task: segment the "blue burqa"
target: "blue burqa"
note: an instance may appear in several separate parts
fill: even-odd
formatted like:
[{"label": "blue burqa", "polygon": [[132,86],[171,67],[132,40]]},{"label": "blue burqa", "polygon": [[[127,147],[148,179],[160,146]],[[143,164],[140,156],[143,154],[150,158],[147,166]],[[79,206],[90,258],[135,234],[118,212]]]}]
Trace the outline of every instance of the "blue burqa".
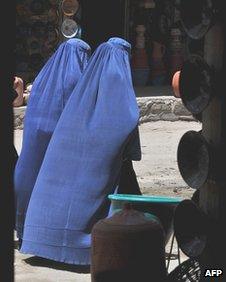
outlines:
[{"label": "blue burqa", "polygon": [[120,171],[122,164],[124,150],[138,124],[139,116],[139,111],[132,83],[129,59],[130,45],[127,41],[119,38],[112,38],[107,42],[100,45],[92,56],[82,77],[70,97],[57,125],[47,151],[30,200],[25,223],[23,241],[21,249],[21,253],[27,253],[65,263],[81,265],[90,265],[91,230],[95,223],[108,215],[110,204],[106,196],[114,192],[118,183]]},{"label": "blue burqa", "polygon": [[79,39],[71,39],[61,44],[45,65],[37,76],[33,84],[31,93],[26,111],[24,127],[22,150],[15,168],[14,184],[16,197],[16,228],[18,238],[22,238],[23,227],[27,208],[34,185],[45,154],[48,145],[59,118],[68,99],[78,81],[86,66],[90,55],[90,47],[83,41]]}]

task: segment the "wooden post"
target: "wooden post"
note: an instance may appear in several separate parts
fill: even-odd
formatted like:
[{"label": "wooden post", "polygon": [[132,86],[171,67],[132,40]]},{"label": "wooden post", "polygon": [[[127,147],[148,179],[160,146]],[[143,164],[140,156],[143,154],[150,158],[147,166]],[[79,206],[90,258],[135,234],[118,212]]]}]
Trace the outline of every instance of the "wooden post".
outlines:
[{"label": "wooden post", "polygon": [[[226,106],[224,97],[226,94],[223,92],[215,93],[212,100],[209,105],[202,114],[202,134],[212,147],[215,158],[213,166],[215,171],[212,179],[208,180],[200,189],[199,207],[214,221],[212,228],[210,225],[211,235],[207,247],[201,258],[201,267],[204,273],[206,269],[224,269],[224,279],[226,279],[226,258],[224,258],[224,252],[226,248],[226,237],[223,236],[226,226],[225,217],[226,193],[225,195],[226,185],[225,177],[226,173],[226,166],[224,166],[224,170],[221,169],[222,164],[217,157],[218,152],[220,157],[224,154],[225,146],[226,142],[225,137],[226,126],[225,117]],[[224,72],[225,67],[224,62],[224,51],[225,47],[223,26],[217,22],[208,32],[205,36],[204,53],[204,58],[208,64],[214,68],[216,72],[216,77],[219,78]],[[207,278],[202,275],[204,282]],[[225,88],[226,79],[223,85]],[[216,91],[220,90],[218,86]],[[224,157],[220,159],[224,161]],[[220,80],[216,83],[219,84]],[[219,281],[224,281],[220,279]]]}]

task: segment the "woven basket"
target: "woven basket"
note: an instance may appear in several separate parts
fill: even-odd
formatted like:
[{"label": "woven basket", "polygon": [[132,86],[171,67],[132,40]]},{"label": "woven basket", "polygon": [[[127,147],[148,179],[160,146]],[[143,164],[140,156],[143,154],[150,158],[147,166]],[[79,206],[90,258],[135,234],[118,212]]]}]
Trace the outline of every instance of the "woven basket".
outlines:
[{"label": "woven basket", "polygon": [[183,282],[196,282],[200,281],[201,273],[200,265],[199,265],[198,261],[197,261],[193,259],[188,259],[175,268],[172,272],[169,273],[168,277],[167,282],[178,282],[176,281]]}]

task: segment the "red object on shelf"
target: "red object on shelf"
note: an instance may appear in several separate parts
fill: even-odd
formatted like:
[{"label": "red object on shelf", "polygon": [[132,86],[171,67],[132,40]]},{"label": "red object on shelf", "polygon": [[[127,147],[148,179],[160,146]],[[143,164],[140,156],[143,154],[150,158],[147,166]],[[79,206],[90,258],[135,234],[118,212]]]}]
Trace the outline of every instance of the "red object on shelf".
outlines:
[{"label": "red object on shelf", "polygon": [[133,54],[132,58],[132,62],[131,63],[133,68],[149,68],[148,61],[148,57],[145,49],[136,49]]}]

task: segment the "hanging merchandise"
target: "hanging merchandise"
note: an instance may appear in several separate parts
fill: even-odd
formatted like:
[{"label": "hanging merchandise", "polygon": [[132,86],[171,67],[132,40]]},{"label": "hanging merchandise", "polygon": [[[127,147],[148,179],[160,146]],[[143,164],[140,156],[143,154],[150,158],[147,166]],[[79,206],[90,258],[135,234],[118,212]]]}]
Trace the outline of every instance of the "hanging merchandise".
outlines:
[{"label": "hanging merchandise", "polygon": [[[200,258],[200,256],[204,251],[207,245],[209,232],[213,228],[212,222],[207,216],[194,201],[186,199],[181,202],[177,207],[175,211],[174,222],[174,226],[175,234],[178,244],[180,248],[183,252],[187,256],[191,258]],[[199,279],[195,281],[200,281]]]},{"label": "hanging merchandise", "polygon": [[52,4],[50,5],[55,7],[58,6],[58,1],[54,0],[49,0],[49,3]]},{"label": "hanging merchandise", "polygon": [[32,25],[32,35],[38,38],[42,38],[45,37],[46,33],[46,26],[44,22],[40,21],[35,21]]},{"label": "hanging merchandise", "polygon": [[189,187],[194,189],[198,189],[204,185],[209,178],[210,180],[212,171],[211,164],[215,163],[214,158],[213,148],[211,146],[202,135],[201,131],[198,132],[193,130],[190,130],[184,134],[180,140],[177,151],[177,161],[179,170],[182,177]]},{"label": "hanging merchandise", "polygon": [[144,25],[137,25],[136,29],[135,29],[137,34],[136,39],[136,44],[133,53],[132,57],[132,61],[131,63],[133,68],[132,71],[133,82],[135,86],[141,85],[142,86],[146,85],[148,81],[149,73],[149,69],[148,58],[147,53],[145,47],[145,36],[144,36],[146,29]]},{"label": "hanging merchandise", "polygon": [[64,0],[62,1],[62,5],[61,7],[64,15],[67,16],[74,16],[77,12],[79,8],[79,2],[76,0]]},{"label": "hanging merchandise", "polygon": [[181,20],[180,16],[180,12],[178,8],[176,7],[175,6],[174,13],[174,23],[176,23],[180,21]]},{"label": "hanging merchandise", "polygon": [[48,26],[47,24],[47,28],[46,41],[47,42],[52,45],[56,45],[58,43],[59,39],[59,32],[57,28],[53,25],[49,24]]},{"label": "hanging merchandise", "polygon": [[160,42],[154,41],[153,40],[153,45],[151,61],[151,79],[152,85],[162,85],[165,83],[166,79],[166,69],[165,64],[163,59],[166,51],[166,48],[164,44]]},{"label": "hanging merchandise", "polygon": [[[216,80],[215,82],[216,73],[214,69],[201,57],[197,55],[192,55],[184,62],[182,67],[180,77],[180,92],[183,104],[192,114],[199,114],[203,112],[209,104],[213,96],[214,91],[216,87]],[[190,83],[192,80],[192,84]]]},{"label": "hanging merchandise", "polygon": [[135,48],[133,54],[132,60],[132,64],[134,68],[149,68],[148,61],[147,53],[145,47],[145,36],[144,36],[146,29],[144,25],[137,25],[136,29],[135,29],[137,34],[136,39],[136,43]]},{"label": "hanging merchandise", "polygon": [[182,50],[182,38],[181,40],[182,35],[181,30],[177,27],[173,27],[170,32],[170,47],[172,48],[170,48],[173,54],[174,53],[181,52]]},{"label": "hanging merchandise", "polygon": [[59,13],[57,9],[53,8],[51,8],[48,12],[48,21],[52,23],[56,23],[55,24],[59,21]]},{"label": "hanging merchandise", "polygon": [[67,18],[63,21],[61,28],[61,31],[64,37],[68,38],[72,38],[76,36],[78,31],[78,26],[77,24],[74,20]]},{"label": "hanging merchandise", "polygon": [[47,27],[47,33],[46,38],[42,47],[42,51],[45,56],[46,57],[50,57],[52,53],[53,53],[59,42],[59,33],[58,29],[51,25],[50,25],[48,26]]},{"label": "hanging merchandise", "polygon": [[50,6],[48,0],[33,0],[30,5],[30,11],[35,15],[39,15],[44,13]]},{"label": "hanging merchandise", "polygon": [[173,93],[176,98],[181,98],[180,93],[179,87],[180,75],[180,71],[178,71],[173,75],[172,82]]},{"label": "hanging merchandise", "polygon": [[76,35],[77,38],[81,38],[82,34],[82,30],[81,26],[78,26],[78,31]]},{"label": "hanging merchandise", "polygon": [[[16,56],[24,54],[27,54],[28,58],[29,67],[23,67],[25,64],[20,65],[18,69],[26,69],[27,73],[17,73],[17,75],[27,79],[27,77],[33,77],[37,74],[38,66],[43,64],[52,54],[56,49],[58,43],[63,41],[66,38],[74,37],[72,33],[70,35],[70,30],[64,32],[66,36],[62,36],[60,29],[65,15],[62,10],[62,6],[66,14],[74,15],[73,19],[74,23],[68,26],[75,27],[75,32],[80,22],[77,18],[78,10],[80,10],[79,3],[77,0],[71,1],[67,0],[63,1],[53,0],[17,0],[16,9],[16,40],[20,46],[16,46]],[[35,55],[35,66],[31,63],[29,58],[31,55]],[[68,24],[68,21],[64,22]]]},{"label": "hanging merchandise", "polygon": [[170,18],[169,20],[169,16],[168,18],[167,15],[163,13],[163,14],[160,15],[158,24],[159,26],[159,30],[163,38],[164,40],[165,38],[163,37],[167,37],[170,29],[171,23]]},{"label": "hanging merchandise", "polygon": [[155,2],[152,0],[145,0],[144,3],[144,8],[147,9],[151,9],[155,8]]},{"label": "hanging merchandise", "polygon": [[36,53],[39,53],[40,52],[41,44],[40,40],[36,39],[38,38],[33,38],[33,37],[28,41],[29,55]]},{"label": "hanging merchandise", "polygon": [[219,8],[218,6],[219,2],[220,1],[206,0],[201,1],[193,0],[179,0],[178,3],[178,7],[180,11],[182,24],[186,32],[189,36],[190,37],[194,39],[199,39],[203,37],[214,23],[215,23],[217,16]]},{"label": "hanging merchandise", "polygon": [[156,34],[157,37],[162,39],[161,40],[162,42],[166,42],[168,38],[171,26],[172,26],[173,20],[173,6],[171,2],[166,0],[162,3],[163,7],[161,8],[159,8],[159,14],[157,18],[157,25],[158,29],[156,32],[160,34]]},{"label": "hanging merchandise", "polygon": [[[183,34],[181,25],[177,22],[175,22],[172,26],[170,30],[169,43],[170,50],[169,59],[169,77],[171,80],[175,72],[179,71],[181,69],[184,59],[184,50],[185,50]],[[174,16],[174,21],[175,19],[175,14]]]},{"label": "hanging merchandise", "polygon": [[136,29],[135,29],[137,34],[136,39],[136,43],[135,48],[138,49],[145,49],[145,34],[144,36],[146,29],[144,25],[137,25]]}]

